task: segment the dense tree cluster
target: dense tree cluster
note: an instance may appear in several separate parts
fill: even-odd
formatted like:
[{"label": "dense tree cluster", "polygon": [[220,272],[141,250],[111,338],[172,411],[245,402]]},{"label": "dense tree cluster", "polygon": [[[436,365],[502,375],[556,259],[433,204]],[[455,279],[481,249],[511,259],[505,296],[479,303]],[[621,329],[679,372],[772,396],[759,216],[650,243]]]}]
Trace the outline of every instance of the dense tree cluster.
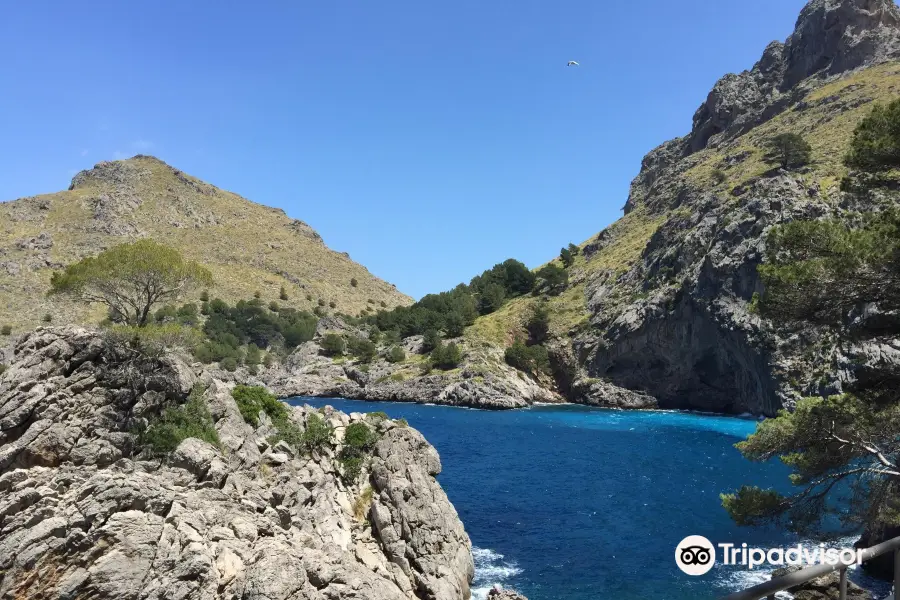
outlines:
[{"label": "dense tree cluster", "polygon": [[253,344],[258,349],[275,347],[289,350],[313,338],[318,320],[315,316],[305,311],[300,311],[290,308],[282,308],[276,313],[267,308],[259,300],[239,301],[233,308],[220,299],[214,299],[202,307],[203,313],[208,315],[202,329],[208,339],[195,350],[195,356],[203,362],[213,362],[231,358],[238,363],[244,360],[243,346]]},{"label": "dense tree cluster", "polygon": [[468,285],[460,284],[451,291],[427,295],[410,307],[399,307],[390,311],[381,311],[370,318],[370,322],[385,332],[394,331],[402,338],[414,335],[425,335],[431,338],[432,343],[426,342],[425,351],[433,349],[441,334],[448,338],[461,336],[466,326],[471,325],[479,314],[483,315],[496,311],[509,299],[529,293],[534,289],[536,277],[524,264],[513,259],[508,259],[472,279]]}]

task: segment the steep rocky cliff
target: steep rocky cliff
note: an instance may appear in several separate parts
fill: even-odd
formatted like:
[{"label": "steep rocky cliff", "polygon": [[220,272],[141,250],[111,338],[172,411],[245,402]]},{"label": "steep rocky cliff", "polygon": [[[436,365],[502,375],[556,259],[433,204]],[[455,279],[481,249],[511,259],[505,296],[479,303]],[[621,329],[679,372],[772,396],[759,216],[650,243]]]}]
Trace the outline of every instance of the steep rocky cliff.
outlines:
[{"label": "steep rocky cliff", "polygon": [[[289,412],[289,421],[302,430],[315,412],[334,427],[334,441],[309,453],[283,441],[274,444],[275,426],[263,411],[255,428],[243,417],[227,386],[204,373],[191,371],[177,356],[139,357],[87,330],[69,327],[38,330],[17,340],[11,365],[0,378],[0,598],[106,598],[405,599],[462,600],[468,598],[473,566],[470,542],[456,513],[434,477],[442,470],[437,452],[415,430],[388,420],[366,420],[379,436],[358,477],[349,479],[337,460],[346,428],[365,417],[296,407]],[[205,390],[200,397],[216,430],[218,445],[187,437],[168,455],[148,455],[135,431],[168,408],[180,406],[199,382]]]},{"label": "steep rocky cliff", "polygon": [[[794,32],[784,44],[772,43],[751,71],[721,78],[696,114],[690,135],[665,143],[645,157],[625,207],[626,217],[652,224],[652,232],[638,259],[620,272],[601,271],[586,278],[585,291],[590,323],[573,336],[573,348],[585,373],[628,388],[644,390],[667,406],[772,414],[798,391],[815,391],[837,385],[837,359],[823,356],[802,360],[819,339],[776,330],[747,309],[753,294],[762,290],[755,268],[765,257],[764,235],[773,224],[864,210],[898,201],[891,191],[842,192],[837,184],[846,171],[841,162],[853,128],[875,103],[900,96],[900,38],[900,10],[892,0],[813,0],[802,10]],[[812,146],[812,165],[798,172],[785,173],[762,160],[765,139],[782,132],[800,133]],[[588,266],[592,255],[612,242],[604,232],[585,246]]]}]

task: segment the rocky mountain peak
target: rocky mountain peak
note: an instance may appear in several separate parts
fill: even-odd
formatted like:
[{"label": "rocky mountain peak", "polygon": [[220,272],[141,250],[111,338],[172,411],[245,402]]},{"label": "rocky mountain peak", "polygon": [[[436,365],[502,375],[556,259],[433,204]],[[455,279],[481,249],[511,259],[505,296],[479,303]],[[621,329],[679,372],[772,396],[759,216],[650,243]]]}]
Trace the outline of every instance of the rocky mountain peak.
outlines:
[{"label": "rocky mountain peak", "polygon": [[152,171],[146,166],[146,161],[152,161],[164,165],[164,162],[152,156],[138,155],[128,160],[102,161],[96,164],[93,168],[80,171],[73,177],[68,190],[78,189],[93,184],[106,184],[118,186],[132,186],[142,179],[152,177]]},{"label": "rocky mountain peak", "polygon": [[691,153],[716,144],[722,139],[735,136],[776,115],[796,101],[806,90],[802,83],[812,76],[829,77],[881,62],[900,58],[900,10],[894,0],[811,0],[801,12],[793,32],[784,43],[772,42],[765,50],[762,57],[750,71],[727,75],[718,81],[694,116],[694,126],[687,140],[686,152]]}]

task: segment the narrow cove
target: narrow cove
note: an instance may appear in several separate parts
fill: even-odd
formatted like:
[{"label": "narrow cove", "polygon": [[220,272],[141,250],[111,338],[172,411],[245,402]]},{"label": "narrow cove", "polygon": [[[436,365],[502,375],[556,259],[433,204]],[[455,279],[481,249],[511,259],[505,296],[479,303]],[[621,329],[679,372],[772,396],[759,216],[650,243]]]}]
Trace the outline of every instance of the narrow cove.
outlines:
[{"label": "narrow cove", "polygon": [[718,565],[706,576],[690,577],[679,571],[672,556],[677,543],[688,535],[702,535],[713,541],[768,547],[796,544],[800,539],[775,527],[747,528],[735,526],[721,506],[718,494],[748,484],[784,489],[789,471],[777,461],[757,465],[743,459],[733,445],[755,430],[756,420],[670,411],[616,411],[572,405],[538,406],[521,410],[497,412],[429,405],[314,398],[293,398],[291,404],[329,405],[346,412],[384,412],[393,418],[403,418],[424,434],[440,453],[444,471],[437,477],[459,514],[475,547],[476,573],[472,598],[481,598],[494,583],[516,588],[532,600],[570,599],[575,600],[665,598],[669,600],[710,600],[770,577],[770,571]]}]

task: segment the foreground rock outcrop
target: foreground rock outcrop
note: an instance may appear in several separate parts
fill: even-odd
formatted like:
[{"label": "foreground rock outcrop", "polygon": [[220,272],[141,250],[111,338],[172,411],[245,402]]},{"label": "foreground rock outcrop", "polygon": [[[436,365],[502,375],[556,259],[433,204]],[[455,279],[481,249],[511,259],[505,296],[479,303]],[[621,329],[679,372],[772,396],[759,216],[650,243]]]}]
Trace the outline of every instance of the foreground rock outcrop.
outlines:
[{"label": "foreground rock outcrop", "polygon": [[[258,427],[246,423],[226,384],[190,369],[177,356],[141,357],[111,346],[94,332],[73,327],[41,329],[17,340],[9,369],[0,377],[0,598],[159,598],[336,599],[467,599],[474,570],[470,542],[454,509],[434,478],[442,469],[437,453],[416,430],[385,420],[369,420],[379,438],[358,477],[347,482],[337,457],[346,427],[366,417],[293,407],[287,418],[302,430],[315,412],[334,428],[334,442],[308,454],[283,441],[273,444],[274,424],[260,411]],[[206,387],[201,397],[207,406],[219,440],[219,446],[187,437],[168,455],[150,457],[132,432],[170,407],[180,405],[200,381]]]}]

